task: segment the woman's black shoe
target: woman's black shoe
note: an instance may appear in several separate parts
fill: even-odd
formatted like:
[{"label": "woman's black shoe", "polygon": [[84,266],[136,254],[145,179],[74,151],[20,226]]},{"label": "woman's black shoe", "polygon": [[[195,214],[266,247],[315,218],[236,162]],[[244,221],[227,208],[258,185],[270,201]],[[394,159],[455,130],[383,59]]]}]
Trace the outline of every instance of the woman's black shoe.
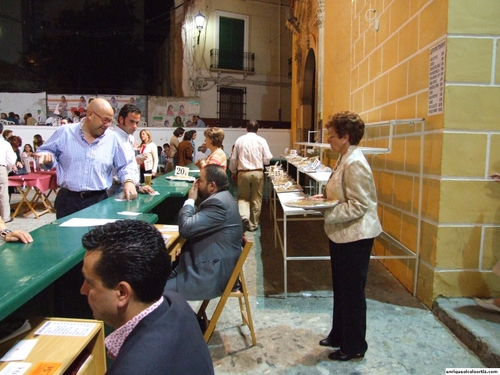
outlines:
[{"label": "woman's black shoe", "polygon": [[333,347],[340,347],[340,344],[331,340],[328,336],[327,338],[320,340],[319,343],[320,346]]},{"label": "woman's black shoe", "polygon": [[332,360],[344,361],[348,361],[352,359],[357,359],[362,358],[364,357],[364,353],[350,354],[346,354],[344,353],[340,350],[336,350],[328,355],[328,358]]}]

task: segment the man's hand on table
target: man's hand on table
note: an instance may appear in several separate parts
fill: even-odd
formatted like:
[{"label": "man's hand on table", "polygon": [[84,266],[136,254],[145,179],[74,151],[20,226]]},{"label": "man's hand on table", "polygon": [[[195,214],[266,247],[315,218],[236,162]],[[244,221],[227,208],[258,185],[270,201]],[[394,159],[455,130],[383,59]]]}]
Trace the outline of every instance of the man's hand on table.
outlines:
[{"label": "man's hand on table", "polygon": [[154,189],[150,186],[149,185],[139,186],[138,192],[142,194],[149,194],[154,195],[155,193]]},{"label": "man's hand on table", "polygon": [[135,200],[137,197],[137,191],[134,182],[130,180],[124,182],[123,191],[122,199],[131,200]]},{"label": "man's hand on table", "polygon": [[29,233],[20,230],[16,230],[9,233],[4,237],[4,241],[7,242],[13,242],[20,241],[24,243],[29,243],[33,242],[33,239]]}]

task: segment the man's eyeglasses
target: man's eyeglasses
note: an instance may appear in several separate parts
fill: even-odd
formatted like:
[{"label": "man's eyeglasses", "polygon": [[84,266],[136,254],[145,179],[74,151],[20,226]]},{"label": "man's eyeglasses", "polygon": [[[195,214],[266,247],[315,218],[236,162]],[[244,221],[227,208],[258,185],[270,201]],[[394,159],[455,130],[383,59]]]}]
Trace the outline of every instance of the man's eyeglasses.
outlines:
[{"label": "man's eyeglasses", "polygon": [[94,111],[91,113],[94,113],[98,118],[99,116],[99,118],[103,124],[108,124],[113,122],[113,119],[111,118],[104,117],[104,118],[99,115],[99,114]]}]

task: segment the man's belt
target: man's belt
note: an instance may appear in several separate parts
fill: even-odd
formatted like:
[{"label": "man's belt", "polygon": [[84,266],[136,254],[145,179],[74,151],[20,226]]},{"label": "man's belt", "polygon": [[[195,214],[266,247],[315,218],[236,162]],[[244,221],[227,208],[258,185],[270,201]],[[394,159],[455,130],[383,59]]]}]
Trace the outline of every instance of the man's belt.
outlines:
[{"label": "man's belt", "polygon": [[67,194],[71,196],[74,196],[82,198],[82,199],[91,197],[102,194],[107,192],[107,190],[93,191],[85,191],[77,192],[69,190],[65,188],[60,188],[60,191],[65,192],[63,193]]},{"label": "man's belt", "polygon": [[248,172],[259,171],[263,171],[263,169],[261,168],[259,169],[243,170],[238,170],[238,172]]}]

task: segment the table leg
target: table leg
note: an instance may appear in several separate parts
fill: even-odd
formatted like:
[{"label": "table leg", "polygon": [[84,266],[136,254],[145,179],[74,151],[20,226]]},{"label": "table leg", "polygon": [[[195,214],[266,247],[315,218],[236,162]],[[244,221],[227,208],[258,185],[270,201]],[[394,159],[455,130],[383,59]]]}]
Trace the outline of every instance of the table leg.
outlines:
[{"label": "table leg", "polygon": [[17,189],[21,196],[21,200],[18,204],[16,209],[12,216],[12,217],[16,217],[24,203],[26,203],[26,204],[32,213],[34,213],[37,218],[38,218],[38,216],[32,204],[33,203],[29,201],[27,196],[31,190],[31,186],[26,187],[25,189],[21,187],[18,186]]},{"label": "table leg", "polygon": [[[29,206],[31,211],[35,216],[37,219],[42,215],[46,213],[51,212],[53,208],[51,203],[49,202],[50,206],[46,202],[45,196],[37,187],[33,187],[35,194],[30,202],[27,202]],[[35,209],[36,205],[40,200],[43,205],[46,209],[38,213]],[[26,213],[22,216],[26,217],[30,215],[32,213]]]}]

